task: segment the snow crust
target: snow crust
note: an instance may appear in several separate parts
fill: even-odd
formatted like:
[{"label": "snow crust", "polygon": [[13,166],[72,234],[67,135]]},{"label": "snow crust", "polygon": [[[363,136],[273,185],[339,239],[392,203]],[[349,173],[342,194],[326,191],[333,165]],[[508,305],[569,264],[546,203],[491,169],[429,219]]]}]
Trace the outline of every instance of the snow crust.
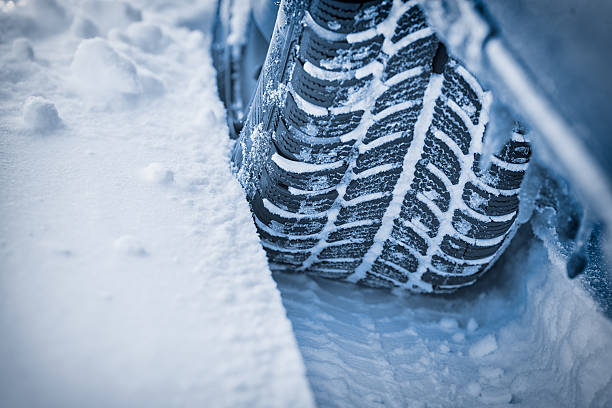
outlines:
[{"label": "snow crust", "polygon": [[[203,407],[312,406],[312,397],[296,343],[257,236],[244,195],[229,169],[229,141],[222,103],[218,99],[209,51],[215,1],[114,1],[32,0],[26,2],[0,2],[0,338],[0,407],[42,406],[55,407]],[[197,16],[204,33],[185,26]]]}]

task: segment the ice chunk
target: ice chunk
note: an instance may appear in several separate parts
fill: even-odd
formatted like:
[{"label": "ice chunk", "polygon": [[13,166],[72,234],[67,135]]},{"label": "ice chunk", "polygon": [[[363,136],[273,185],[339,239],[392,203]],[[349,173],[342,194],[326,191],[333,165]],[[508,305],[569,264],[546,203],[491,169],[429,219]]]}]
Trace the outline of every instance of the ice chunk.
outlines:
[{"label": "ice chunk", "polygon": [[44,98],[37,96],[31,96],[26,101],[23,108],[23,121],[28,128],[39,131],[49,131],[58,128],[61,124],[61,120],[54,104],[50,101]]},{"label": "ice chunk", "polygon": [[497,350],[498,346],[495,336],[491,334],[489,334],[471,346],[469,350],[469,355],[474,358],[479,358],[488,355]]}]

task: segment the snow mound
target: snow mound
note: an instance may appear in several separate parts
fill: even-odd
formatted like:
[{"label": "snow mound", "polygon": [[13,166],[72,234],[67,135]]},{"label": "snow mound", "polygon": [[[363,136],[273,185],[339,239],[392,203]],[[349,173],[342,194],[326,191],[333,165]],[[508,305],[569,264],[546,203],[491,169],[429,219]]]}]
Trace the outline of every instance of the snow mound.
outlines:
[{"label": "snow mound", "polygon": [[61,124],[61,120],[54,104],[50,101],[44,98],[37,96],[31,96],[26,101],[23,108],[23,120],[26,127],[36,131],[46,132],[58,128]]},{"label": "snow mound", "polygon": [[106,35],[112,28],[124,28],[135,22],[142,20],[142,13],[140,9],[136,8],[127,2],[121,1],[91,0],[86,0],[81,5],[81,14],[96,22],[102,34]]},{"label": "snow mound", "polygon": [[127,34],[131,43],[137,46],[145,52],[156,53],[163,49],[167,43],[167,39],[163,34],[161,30],[158,26],[146,23],[140,23],[135,23],[129,26],[127,30]]},{"label": "snow mound", "polygon": [[142,92],[142,85],[135,66],[132,62],[118,54],[103,38],[84,39],[78,47],[75,53],[71,68],[74,75],[83,90],[102,95],[125,94],[138,94]]},{"label": "snow mound", "polygon": [[85,39],[93,38],[99,36],[99,30],[97,26],[88,18],[81,15],[77,15],[74,19],[71,28],[72,33],[77,37]]},{"label": "snow mound", "polygon": [[33,48],[29,40],[22,38],[18,38],[13,41],[12,46],[12,53],[15,59],[20,60],[34,60],[35,56]]},{"label": "snow mound", "polygon": [[82,40],[75,53],[71,67],[74,81],[78,90],[83,94],[101,102],[113,102],[118,99],[130,101],[137,97],[148,95],[158,95],[164,92],[165,88],[162,82],[144,68],[139,70],[131,60],[117,52],[107,40],[100,38]]}]

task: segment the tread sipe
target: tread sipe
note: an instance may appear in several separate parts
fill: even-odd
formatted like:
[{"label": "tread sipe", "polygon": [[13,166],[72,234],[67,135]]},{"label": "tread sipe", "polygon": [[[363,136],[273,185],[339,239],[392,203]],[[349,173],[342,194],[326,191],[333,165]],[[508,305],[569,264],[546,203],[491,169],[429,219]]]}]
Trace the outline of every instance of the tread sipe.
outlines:
[{"label": "tread sipe", "polygon": [[284,2],[260,82],[233,157],[240,179],[247,192],[259,234],[273,269],[309,273],[377,287],[402,287],[421,292],[446,292],[471,284],[491,266],[515,231],[519,188],[529,162],[530,146],[519,129],[485,170],[478,167],[492,97],[462,65],[449,54],[428,25],[418,1],[389,0],[362,2],[314,0]]}]

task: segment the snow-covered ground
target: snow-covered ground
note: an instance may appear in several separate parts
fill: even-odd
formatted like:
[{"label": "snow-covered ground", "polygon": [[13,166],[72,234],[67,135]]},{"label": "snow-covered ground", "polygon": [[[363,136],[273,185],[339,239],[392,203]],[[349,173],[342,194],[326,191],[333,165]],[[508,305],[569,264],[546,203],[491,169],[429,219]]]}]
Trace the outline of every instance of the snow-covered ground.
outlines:
[{"label": "snow-covered ground", "polygon": [[0,327],[0,407],[35,406],[245,406],[409,406],[424,407],[514,405],[529,407],[609,406],[612,401],[612,322],[604,317],[578,283],[565,277],[565,257],[552,239],[547,214],[538,214],[532,224],[526,224],[496,267],[477,286],[447,298],[417,296],[286,274],[275,275],[279,291],[268,269],[241,189],[230,173],[228,159],[230,144],[209,53],[214,0],[142,0],[126,2],[102,0],[29,0],[16,3],[0,1]]},{"label": "snow-covered ground", "polygon": [[[29,0],[26,7],[0,3],[0,86],[0,407],[45,406],[52,407],[129,406],[312,406],[312,398],[296,343],[258,241],[242,191],[230,172],[228,162],[229,143],[222,104],[218,99],[209,50],[214,1],[131,2]],[[199,23],[205,32],[194,30]]]}]

